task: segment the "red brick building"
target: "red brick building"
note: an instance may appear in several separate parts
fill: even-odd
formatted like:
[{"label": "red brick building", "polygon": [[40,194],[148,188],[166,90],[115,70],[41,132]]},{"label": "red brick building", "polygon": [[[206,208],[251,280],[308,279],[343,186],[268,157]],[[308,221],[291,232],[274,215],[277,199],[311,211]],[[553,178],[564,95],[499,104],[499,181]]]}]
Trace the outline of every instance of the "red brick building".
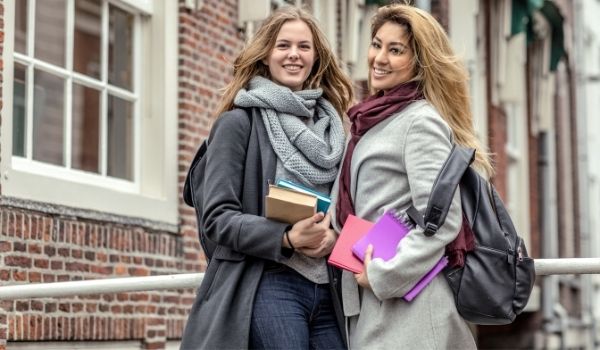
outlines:
[{"label": "red brick building", "polygon": [[[178,1],[44,1],[2,0],[1,48],[2,52],[2,172],[0,218],[0,284],[32,283],[197,272],[204,270],[192,211],[182,203],[179,195],[189,162],[197,146],[209,132],[212,113],[219,98],[218,90],[230,76],[230,63],[243,44],[243,36],[236,24],[237,1],[205,1],[201,3]],[[176,348],[194,295],[193,289],[159,292],[106,294],[90,296],[28,300],[0,301],[0,350],[54,346],[161,349]]]},{"label": "red brick building", "polygon": [[[231,74],[231,62],[269,9],[287,2],[308,5],[316,15],[346,69],[360,86],[364,86],[369,17],[379,1],[344,0],[326,1],[289,1],[251,0],[251,8],[238,5],[238,0],[0,0],[1,105],[0,164],[0,285],[199,272],[205,267],[198,243],[194,213],[180,198],[184,178],[197,146],[208,134],[220,93]],[[581,257],[580,223],[576,155],[574,67],[570,49],[574,16],[570,1],[428,0],[413,2],[433,13],[448,31],[471,74],[471,91],[477,132],[493,151],[497,173],[494,179],[534,257]],[[175,290],[137,293],[100,294],[91,296],[0,301],[0,349],[71,348],[176,349],[195,290]],[[586,287],[578,278],[540,279],[527,311],[508,327],[478,327],[478,345],[487,348],[554,348],[561,343],[584,347],[589,336],[584,320],[587,314],[581,294]],[[553,38],[562,33],[565,52],[560,63],[550,62]],[[522,19],[538,24],[530,42],[519,24]],[[537,3],[537,7],[517,11],[523,3]]]}]

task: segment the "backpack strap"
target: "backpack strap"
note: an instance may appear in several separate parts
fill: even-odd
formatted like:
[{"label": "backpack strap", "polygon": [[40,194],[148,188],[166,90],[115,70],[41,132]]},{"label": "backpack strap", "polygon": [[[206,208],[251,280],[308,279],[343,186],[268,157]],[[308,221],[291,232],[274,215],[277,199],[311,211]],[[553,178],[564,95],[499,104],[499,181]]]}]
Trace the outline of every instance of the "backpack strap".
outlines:
[{"label": "backpack strap", "polygon": [[419,226],[424,229],[425,236],[432,236],[443,224],[451,204],[454,194],[463,175],[474,160],[475,156],[475,149],[454,145],[449,156],[442,167],[434,184],[432,189],[425,214],[423,216],[412,204],[406,211],[407,215]]},{"label": "backpack strap", "polygon": [[191,177],[192,172],[197,165],[204,156],[207,150],[208,144],[208,139],[205,139],[196,153],[191,163],[184,183],[183,194],[183,198],[185,203],[190,207],[194,207],[191,188],[191,181],[192,175]]}]

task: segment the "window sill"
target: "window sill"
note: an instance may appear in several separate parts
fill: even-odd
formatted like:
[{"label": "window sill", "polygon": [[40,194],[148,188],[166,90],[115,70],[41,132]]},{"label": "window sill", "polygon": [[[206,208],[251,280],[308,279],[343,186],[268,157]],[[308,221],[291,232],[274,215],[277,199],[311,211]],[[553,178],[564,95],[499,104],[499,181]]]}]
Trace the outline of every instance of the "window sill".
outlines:
[{"label": "window sill", "polygon": [[101,221],[109,221],[142,226],[172,232],[178,232],[178,201],[175,193],[169,196],[158,196],[152,197],[143,193],[124,191],[103,186],[74,182],[67,179],[52,177],[15,169],[4,169],[2,176],[2,197],[1,204],[10,206],[42,211],[48,213],[74,216]]},{"label": "window sill", "polygon": [[51,215],[58,215],[68,217],[74,217],[83,219],[116,224],[139,227],[154,231],[166,232],[176,234],[179,232],[179,226],[174,224],[163,222],[108,213],[92,210],[83,209],[48,203],[44,203],[31,200],[2,196],[0,199],[0,206],[34,211]]}]

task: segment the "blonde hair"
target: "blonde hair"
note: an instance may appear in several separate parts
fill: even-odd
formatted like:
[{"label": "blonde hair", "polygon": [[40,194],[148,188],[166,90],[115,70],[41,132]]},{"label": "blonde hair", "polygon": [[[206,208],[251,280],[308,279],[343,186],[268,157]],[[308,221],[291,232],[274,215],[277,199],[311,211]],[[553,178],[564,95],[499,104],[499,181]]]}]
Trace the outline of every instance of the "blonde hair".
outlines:
[{"label": "blonde hair", "polygon": [[444,30],[434,17],[424,11],[406,4],[393,4],[379,8],[372,20],[371,33],[373,39],[383,24],[390,22],[398,24],[404,28],[413,54],[414,80],[418,82],[426,99],[434,106],[451,128],[454,135],[454,139],[457,144],[477,150],[474,165],[478,170],[488,176],[492,176],[493,169],[488,152],[483,147],[474,132],[468,87],[468,74],[464,66],[454,53],[449,40]]},{"label": "blonde hair", "polygon": [[256,76],[270,77],[269,68],[262,62],[271,52],[275,44],[277,36],[283,24],[289,21],[300,20],[307,24],[312,34],[316,57],[314,65],[304,85],[304,89],[322,88],[323,96],[333,105],[341,117],[346,111],[353,99],[353,92],[352,83],[339,66],[324,34],[319,27],[315,18],[305,10],[291,6],[284,6],[276,11],[265,20],[252,39],[243,49],[234,61],[233,79],[223,90],[223,97],[216,114],[219,115],[224,112],[230,110],[234,107],[234,99],[238,91],[246,86],[250,79]]}]

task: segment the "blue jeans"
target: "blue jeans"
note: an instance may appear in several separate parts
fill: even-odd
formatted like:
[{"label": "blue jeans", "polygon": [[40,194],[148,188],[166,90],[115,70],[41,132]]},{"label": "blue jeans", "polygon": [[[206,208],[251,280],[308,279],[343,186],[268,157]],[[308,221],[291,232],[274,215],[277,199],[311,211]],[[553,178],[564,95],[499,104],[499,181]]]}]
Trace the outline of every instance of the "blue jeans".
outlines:
[{"label": "blue jeans", "polygon": [[316,284],[306,279],[291,268],[281,265],[280,267],[266,270],[260,282],[254,302],[250,333],[250,348],[255,349],[346,349],[345,345],[342,339],[335,315],[331,295],[328,284]]}]

